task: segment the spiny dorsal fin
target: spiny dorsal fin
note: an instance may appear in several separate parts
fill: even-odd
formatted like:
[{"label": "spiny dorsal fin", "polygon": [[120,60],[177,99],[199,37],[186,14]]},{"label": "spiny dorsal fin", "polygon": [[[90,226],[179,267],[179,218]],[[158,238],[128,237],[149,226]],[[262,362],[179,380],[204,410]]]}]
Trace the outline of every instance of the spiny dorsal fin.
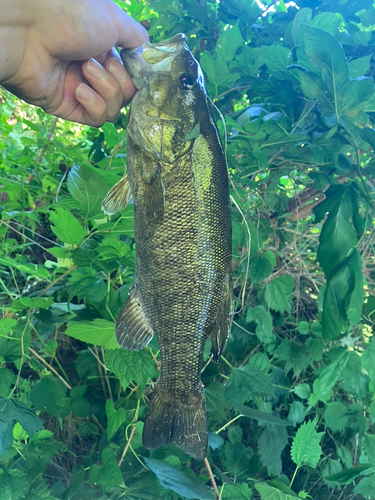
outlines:
[{"label": "spiny dorsal fin", "polygon": [[124,209],[128,205],[132,198],[131,190],[127,175],[125,175],[122,179],[112,187],[105,198],[102,203],[102,210],[108,215],[112,215]]},{"label": "spiny dorsal fin", "polygon": [[153,330],[147,319],[137,293],[136,287],[133,287],[130,293],[130,297],[123,307],[116,321],[116,338],[119,345],[124,348],[138,351],[144,348],[151,340],[154,334]]}]

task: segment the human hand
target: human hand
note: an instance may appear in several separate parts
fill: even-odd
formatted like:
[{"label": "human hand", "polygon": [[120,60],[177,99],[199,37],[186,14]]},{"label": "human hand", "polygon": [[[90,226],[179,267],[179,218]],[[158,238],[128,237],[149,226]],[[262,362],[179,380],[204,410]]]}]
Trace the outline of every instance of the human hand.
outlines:
[{"label": "human hand", "polygon": [[147,31],[110,0],[40,0],[0,0],[0,85],[27,102],[41,107],[48,113],[71,121],[98,127],[106,121],[114,121],[118,116],[121,108],[128,103],[135,93],[135,88],[114,47],[133,48],[141,45],[148,40]]}]

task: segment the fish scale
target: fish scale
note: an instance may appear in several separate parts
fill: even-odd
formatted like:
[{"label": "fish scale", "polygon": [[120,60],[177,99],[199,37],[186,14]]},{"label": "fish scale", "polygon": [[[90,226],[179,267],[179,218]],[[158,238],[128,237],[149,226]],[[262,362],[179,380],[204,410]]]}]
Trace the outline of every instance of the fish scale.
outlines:
[{"label": "fish scale", "polygon": [[155,334],[158,339],[161,361],[160,375],[147,411],[143,433],[143,445],[151,450],[173,441],[193,457],[203,459],[207,452],[207,433],[205,399],[201,376],[202,358],[207,337],[211,340],[213,359],[217,362],[229,336],[232,320],[231,253],[231,224],[227,167],[200,67],[185,43],[186,37],[180,34],[170,40],[157,44],[144,44],[142,48],[131,51],[123,50],[121,55],[137,89],[132,105],[128,129],[127,160],[127,174],[109,193],[103,203],[103,209],[108,213],[114,213],[124,207],[133,196],[136,258],[135,284],[116,322],[116,337],[122,348],[143,349]]}]

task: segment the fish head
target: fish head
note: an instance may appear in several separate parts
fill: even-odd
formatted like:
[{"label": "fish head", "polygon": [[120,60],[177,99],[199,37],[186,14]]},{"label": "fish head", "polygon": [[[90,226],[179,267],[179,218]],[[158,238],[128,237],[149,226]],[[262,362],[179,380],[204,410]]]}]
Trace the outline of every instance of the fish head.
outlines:
[{"label": "fish head", "polygon": [[169,40],[154,44],[146,43],[134,50],[122,49],[121,56],[124,64],[128,71],[137,90],[132,102],[128,132],[133,140],[141,149],[160,161],[173,163],[190,150],[195,139],[199,134],[199,123],[202,109],[207,109],[207,97],[202,70],[186,44],[186,35],[179,34]]}]

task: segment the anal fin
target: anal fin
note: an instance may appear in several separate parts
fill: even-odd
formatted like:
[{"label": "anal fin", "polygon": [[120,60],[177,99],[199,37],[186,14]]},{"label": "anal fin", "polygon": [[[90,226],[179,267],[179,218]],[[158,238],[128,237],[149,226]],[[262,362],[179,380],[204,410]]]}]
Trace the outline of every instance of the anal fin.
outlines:
[{"label": "anal fin", "polygon": [[124,348],[137,351],[144,348],[151,340],[154,334],[152,327],[147,319],[140,301],[135,287],[133,287],[130,293],[130,297],[123,307],[116,321],[116,338],[119,345]]},{"label": "anal fin", "polygon": [[129,181],[127,175],[124,175],[121,180],[114,185],[110,190],[104,199],[102,203],[102,209],[106,214],[111,215],[115,214],[124,209],[128,205],[132,198],[132,195]]},{"label": "anal fin", "polygon": [[209,334],[209,336],[211,343],[211,350],[214,362],[217,364],[225,347],[230,334],[233,320],[233,304],[232,289],[228,286],[226,290],[222,301],[218,309],[218,312],[216,320]]}]

